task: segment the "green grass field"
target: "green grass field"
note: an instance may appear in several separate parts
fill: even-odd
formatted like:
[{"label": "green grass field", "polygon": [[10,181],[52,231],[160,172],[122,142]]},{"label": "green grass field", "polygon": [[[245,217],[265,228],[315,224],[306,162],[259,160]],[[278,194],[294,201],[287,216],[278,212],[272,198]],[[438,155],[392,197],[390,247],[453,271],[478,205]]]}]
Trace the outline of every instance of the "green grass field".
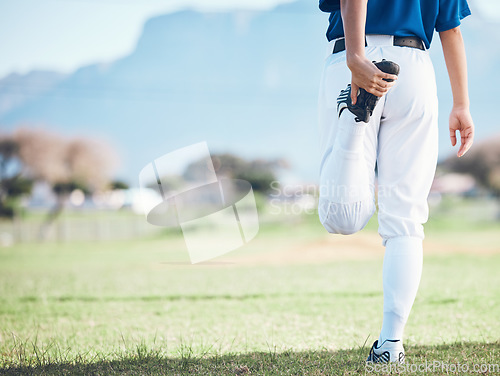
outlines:
[{"label": "green grass field", "polygon": [[[243,374],[292,375],[369,374],[375,372],[364,365],[369,346],[377,338],[382,319],[382,266],[383,250],[376,232],[376,219],[361,234],[339,238],[326,234],[314,216],[267,222],[256,239],[241,249],[204,264],[189,266],[182,236],[174,233],[126,242],[22,244],[0,249],[0,374],[166,374],[193,374],[234,375]],[[500,224],[491,222],[486,225],[443,213],[437,213],[428,225],[422,282],[406,331],[407,364],[442,362],[442,367],[468,364],[470,374],[483,364],[500,364]],[[432,374],[452,373],[453,369],[436,368]],[[500,370],[491,366],[484,374],[500,374]]]}]

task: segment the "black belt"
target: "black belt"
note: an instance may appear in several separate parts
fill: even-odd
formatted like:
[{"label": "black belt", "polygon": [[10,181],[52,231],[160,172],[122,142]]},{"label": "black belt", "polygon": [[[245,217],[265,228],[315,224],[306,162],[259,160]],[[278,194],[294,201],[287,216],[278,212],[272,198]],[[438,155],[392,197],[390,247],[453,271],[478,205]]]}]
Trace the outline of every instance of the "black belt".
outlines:
[{"label": "black belt", "polygon": [[[413,36],[403,37],[396,37],[396,35],[393,39],[393,45],[396,46],[409,47],[418,49],[425,50],[424,44],[421,38]],[[340,52],[345,50],[345,38],[336,40],[334,45],[333,54]],[[367,46],[367,43],[365,39],[365,46]]]}]

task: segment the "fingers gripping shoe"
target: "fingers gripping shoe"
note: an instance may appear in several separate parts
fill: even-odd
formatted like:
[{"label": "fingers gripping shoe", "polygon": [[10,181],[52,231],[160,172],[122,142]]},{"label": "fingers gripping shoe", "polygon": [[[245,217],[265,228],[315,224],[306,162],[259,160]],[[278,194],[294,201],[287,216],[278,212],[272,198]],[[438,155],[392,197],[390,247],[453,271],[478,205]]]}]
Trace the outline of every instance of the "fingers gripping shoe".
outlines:
[{"label": "fingers gripping shoe", "polygon": [[[347,88],[341,91],[337,99],[337,113],[339,118],[344,109],[347,109],[355,115],[355,121],[368,123],[380,98],[372,94],[361,88],[359,90],[357,94],[356,104],[353,105],[351,99],[351,85],[348,84]],[[383,72],[395,75],[399,74],[400,69],[399,65],[391,61],[383,59],[381,62],[373,62],[377,68]],[[392,79],[382,79],[388,82],[392,82]]]},{"label": "fingers gripping shoe", "polygon": [[403,346],[401,340],[385,340],[380,347],[378,344],[378,340],[376,340],[371,347],[367,362],[380,363],[385,363],[396,362],[400,364],[403,364],[405,360],[405,355]]}]

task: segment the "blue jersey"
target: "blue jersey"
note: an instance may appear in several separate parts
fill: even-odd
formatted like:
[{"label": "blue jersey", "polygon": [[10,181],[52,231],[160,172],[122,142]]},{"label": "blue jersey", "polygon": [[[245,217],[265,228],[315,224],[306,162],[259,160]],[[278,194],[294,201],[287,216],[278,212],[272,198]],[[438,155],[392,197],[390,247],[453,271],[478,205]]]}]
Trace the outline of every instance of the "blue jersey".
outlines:
[{"label": "blue jersey", "polygon": [[[428,49],[435,29],[439,32],[448,30],[459,26],[462,19],[471,14],[466,0],[368,0],[366,25],[365,34],[381,34],[399,36],[419,36],[423,41]],[[326,34],[329,41],[344,36],[342,20],[340,10],[340,0],[319,0],[319,6],[322,11],[330,12],[330,24]]]}]

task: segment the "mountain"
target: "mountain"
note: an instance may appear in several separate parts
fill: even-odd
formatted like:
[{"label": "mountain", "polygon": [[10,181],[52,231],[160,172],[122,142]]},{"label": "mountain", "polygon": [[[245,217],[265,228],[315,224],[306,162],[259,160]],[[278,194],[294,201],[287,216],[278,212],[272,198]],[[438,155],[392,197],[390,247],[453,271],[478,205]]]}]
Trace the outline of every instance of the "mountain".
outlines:
[{"label": "mountain", "polygon": [[29,101],[30,99],[39,97],[45,94],[54,88],[55,85],[64,79],[66,75],[55,72],[45,71],[33,71],[25,75],[20,75],[16,73],[13,73],[0,80],[0,116],[9,112]]},{"label": "mountain", "polygon": [[[206,140],[212,152],[233,152],[245,157],[264,158],[284,157],[290,161],[295,173],[305,179],[315,180],[318,168],[316,100],[326,46],[325,33],[328,15],[318,11],[316,1],[303,0],[279,6],[269,11],[243,11],[204,13],[187,10],[156,17],[147,21],[133,53],[111,63],[86,66],[67,76],[44,72],[46,81],[31,74],[21,77],[13,84],[11,75],[0,81],[0,123],[3,129],[11,129],[21,124],[43,124],[67,134],[94,135],[108,140],[118,148],[123,160],[120,175],[134,183],[141,168],[155,158],[177,148]],[[494,28],[472,19],[465,22],[463,28],[469,47],[471,97],[482,98],[472,105],[480,137],[495,131],[492,90],[500,84],[499,75],[491,75],[500,60],[500,53],[491,50],[498,38]],[[441,145],[447,144],[447,107],[451,102],[446,73],[438,47],[430,50],[435,58],[441,105]],[[26,90],[15,103],[13,88]],[[490,45],[486,59],[485,47]],[[443,146],[442,150],[449,152],[450,148]],[[485,80],[491,84],[485,88]]]}]

